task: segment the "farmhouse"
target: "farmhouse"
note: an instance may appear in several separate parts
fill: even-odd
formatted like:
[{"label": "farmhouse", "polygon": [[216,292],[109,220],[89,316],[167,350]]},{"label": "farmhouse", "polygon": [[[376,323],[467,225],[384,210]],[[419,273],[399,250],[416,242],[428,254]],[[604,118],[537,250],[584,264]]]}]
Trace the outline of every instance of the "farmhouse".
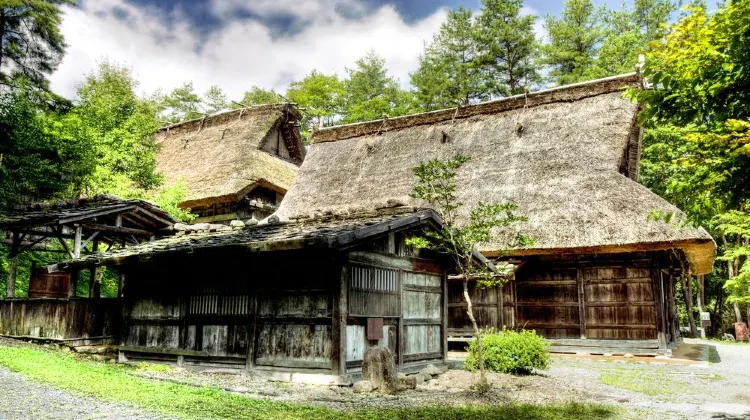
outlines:
[{"label": "farmhouse", "polygon": [[272,104],[239,109],[212,115],[162,128],[155,136],[160,148],[157,158],[157,171],[164,174],[167,186],[180,181],[190,192],[181,207],[188,208],[199,217],[195,222],[227,223],[233,220],[263,219],[272,213],[294,181],[297,170],[305,155],[299,131],[300,112],[291,104]]},{"label": "farmhouse", "polygon": [[447,352],[446,262],[441,255],[410,249],[404,242],[408,234],[440,226],[440,219],[431,211],[403,207],[336,216],[332,215],[273,224],[263,224],[229,231],[180,235],[62,263],[58,268],[72,270],[107,264],[125,275],[120,361],[152,360],[206,368],[250,370],[279,379],[333,383],[346,382],[360,371],[366,349],[375,344],[392,349],[402,371],[415,371],[430,363],[443,363]]},{"label": "farmhouse", "polygon": [[[276,214],[282,220],[376,209],[396,203],[421,206],[408,196],[417,180],[411,170],[422,161],[435,158],[446,159],[460,153],[472,159],[462,167],[458,180],[458,199],[465,204],[463,218],[480,201],[518,204],[518,212],[529,220],[494,232],[493,241],[482,246],[483,255],[497,260],[514,274],[503,291],[474,291],[475,313],[483,327],[530,327],[573,352],[582,347],[631,348],[634,353],[654,353],[667,350],[678,336],[674,291],[675,277],[681,274],[698,275],[711,272],[716,246],[706,230],[653,219],[653,213],[672,214],[680,221],[681,211],[637,182],[642,132],[636,120],[639,105],[624,97],[624,88],[641,88],[642,79],[634,73],[453,109],[316,130],[306,161]],[[471,334],[458,282],[448,288],[448,331],[453,340]],[[535,244],[526,248],[510,248],[518,232],[534,238]]]}]

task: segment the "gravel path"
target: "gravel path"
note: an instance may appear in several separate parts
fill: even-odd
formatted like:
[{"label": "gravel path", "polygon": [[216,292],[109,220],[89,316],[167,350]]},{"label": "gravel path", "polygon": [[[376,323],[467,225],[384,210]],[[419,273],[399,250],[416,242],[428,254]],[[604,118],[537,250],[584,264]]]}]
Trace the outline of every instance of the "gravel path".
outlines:
[{"label": "gravel path", "polygon": [[140,420],[160,418],[131,407],[101,401],[91,397],[82,397],[41,384],[0,366],[0,419],[133,419]]}]

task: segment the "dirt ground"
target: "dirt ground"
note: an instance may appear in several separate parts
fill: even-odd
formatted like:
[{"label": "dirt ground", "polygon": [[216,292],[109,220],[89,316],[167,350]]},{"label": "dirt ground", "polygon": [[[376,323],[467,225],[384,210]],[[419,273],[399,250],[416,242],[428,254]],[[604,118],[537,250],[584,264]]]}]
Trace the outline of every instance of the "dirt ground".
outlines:
[{"label": "dirt ground", "polygon": [[[452,369],[415,389],[402,392],[396,395],[358,394],[348,387],[332,387],[274,382],[242,375],[197,373],[184,370],[172,370],[165,372],[143,371],[140,375],[185,383],[216,386],[230,391],[277,400],[321,405],[338,409],[350,410],[365,406],[398,408],[399,407],[480,404],[593,402],[617,405],[633,413],[633,418],[684,419],[750,419],[750,346],[724,345],[714,342],[687,340],[680,349],[676,350],[673,358],[632,358],[595,356],[555,355],[550,369],[528,376],[516,376],[491,373],[487,376],[492,388],[487,394],[479,395],[471,389],[477,378],[477,374],[458,369]],[[453,365],[459,368],[461,353],[451,353]]]}]

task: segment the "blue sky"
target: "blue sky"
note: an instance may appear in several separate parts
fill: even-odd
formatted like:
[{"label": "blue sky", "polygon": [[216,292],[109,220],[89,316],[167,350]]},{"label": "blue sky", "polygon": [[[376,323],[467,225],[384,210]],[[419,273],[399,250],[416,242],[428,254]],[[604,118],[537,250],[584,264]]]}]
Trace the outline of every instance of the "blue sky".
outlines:
[{"label": "blue sky", "polygon": [[[481,1],[371,0],[81,0],[78,8],[65,7],[62,31],[69,46],[67,54],[58,70],[51,78],[53,90],[73,98],[77,83],[104,58],[132,68],[144,95],[159,89],[168,92],[185,82],[193,82],[198,92],[205,92],[212,84],[222,87],[231,99],[236,99],[254,85],[283,92],[290,81],[302,78],[313,69],[341,75],[370,49],[385,57],[389,70],[404,86],[408,86],[409,74],[416,69],[418,56],[445,18],[448,9],[463,4],[466,8],[478,9]],[[525,0],[526,11],[540,15],[561,13],[563,0]],[[618,9],[622,0],[594,0],[595,4]],[[544,34],[541,18],[535,28],[540,37]]]}]

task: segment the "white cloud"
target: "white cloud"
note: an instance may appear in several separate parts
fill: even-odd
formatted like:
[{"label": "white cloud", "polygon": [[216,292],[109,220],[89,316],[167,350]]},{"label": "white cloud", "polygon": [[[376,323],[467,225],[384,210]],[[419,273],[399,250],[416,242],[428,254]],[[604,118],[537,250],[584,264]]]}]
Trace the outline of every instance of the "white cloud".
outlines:
[{"label": "white cloud", "polygon": [[[103,58],[131,66],[145,93],[160,88],[166,92],[186,81],[193,81],[197,90],[203,93],[212,83],[221,86],[231,98],[236,98],[253,85],[283,91],[289,82],[302,77],[314,68],[327,73],[335,72],[341,74],[371,48],[384,57],[391,72],[406,87],[409,72],[414,70],[425,39],[430,39],[446,16],[443,9],[412,25],[405,23],[392,6],[383,6],[366,14],[363,0],[314,0],[310,1],[270,0],[252,1],[227,0],[211,2],[212,13],[224,23],[202,40],[189,24],[187,18],[179,13],[167,16],[160,10],[137,7],[120,0],[98,0],[85,3],[82,8],[67,8],[62,27],[68,46],[67,53],[57,72],[51,78],[52,88],[59,93],[72,98],[75,93],[75,85]],[[233,13],[239,11],[250,12],[257,16],[274,16],[292,13],[306,22],[301,31],[291,36],[273,37],[270,30],[257,21],[232,19]],[[111,12],[115,7],[126,13],[127,19],[116,19]],[[352,16],[363,16],[358,18],[347,18],[335,11],[343,8]]]}]

